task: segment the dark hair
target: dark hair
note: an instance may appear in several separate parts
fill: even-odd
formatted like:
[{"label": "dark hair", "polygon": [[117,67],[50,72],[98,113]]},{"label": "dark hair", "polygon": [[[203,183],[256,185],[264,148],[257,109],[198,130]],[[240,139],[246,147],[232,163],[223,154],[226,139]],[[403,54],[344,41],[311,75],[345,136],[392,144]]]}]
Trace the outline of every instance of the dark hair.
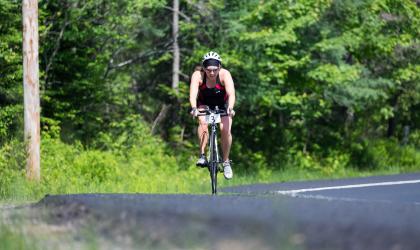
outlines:
[{"label": "dark hair", "polygon": [[206,69],[209,66],[215,66],[219,67],[221,65],[220,61],[219,61],[215,59],[208,59],[204,61],[203,60],[203,65]]},{"label": "dark hair", "polygon": [[194,68],[194,72],[197,71],[203,71],[203,69],[202,65],[196,65]]}]

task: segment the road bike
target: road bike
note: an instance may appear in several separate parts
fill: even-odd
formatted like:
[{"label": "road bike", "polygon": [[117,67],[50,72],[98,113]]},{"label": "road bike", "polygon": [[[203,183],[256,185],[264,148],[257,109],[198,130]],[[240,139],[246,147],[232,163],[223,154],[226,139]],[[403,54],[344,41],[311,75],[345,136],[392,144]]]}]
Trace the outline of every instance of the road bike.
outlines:
[{"label": "road bike", "polygon": [[217,194],[217,172],[223,172],[223,168],[221,167],[222,161],[218,150],[217,137],[217,124],[221,122],[221,117],[228,115],[224,109],[219,109],[216,105],[215,109],[208,108],[199,110],[198,116],[205,116],[206,122],[210,128],[210,134],[208,144],[208,168],[210,175],[211,180],[212,194]]}]

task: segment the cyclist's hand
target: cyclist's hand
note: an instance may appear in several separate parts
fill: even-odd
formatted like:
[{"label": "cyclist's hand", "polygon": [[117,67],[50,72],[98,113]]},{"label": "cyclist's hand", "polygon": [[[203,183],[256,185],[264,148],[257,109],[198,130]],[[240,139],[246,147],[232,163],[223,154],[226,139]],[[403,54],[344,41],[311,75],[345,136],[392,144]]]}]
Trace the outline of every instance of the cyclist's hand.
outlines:
[{"label": "cyclist's hand", "polygon": [[227,114],[231,117],[235,116],[235,112],[233,108],[228,108],[227,110]]},{"label": "cyclist's hand", "polygon": [[198,112],[197,108],[192,108],[190,113],[193,117],[197,117],[198,116]]}]

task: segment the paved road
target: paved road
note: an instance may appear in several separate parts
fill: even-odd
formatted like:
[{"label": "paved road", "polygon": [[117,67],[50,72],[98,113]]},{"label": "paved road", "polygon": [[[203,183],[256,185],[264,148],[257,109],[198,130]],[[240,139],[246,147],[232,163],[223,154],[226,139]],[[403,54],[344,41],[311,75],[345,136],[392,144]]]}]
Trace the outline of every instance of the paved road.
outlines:
[{"label": "paved road", "polygon": [[415,174],[407,174],[361,178],[338,180],[313,181],[267,184],[253,185],[228,188],[223,191],[234,193],[263,194],[283,194],[300,197],[317,196],[326,198],[346,200],[344,199],[373,202],[378,201],[401,203],[420,203],[420,173]]},{"label": "paved road", "polygon": [[120,235],[130,235],[137,240],[137,247],[164,249],[305,249],[420,249],[420,174],[400,175],[341,180],[283,183],[226,188],[223,194],[217,196],[203,195],[156,195],[134,194],[98,194],[47,196],[33,207],[38,208],[48,208],[55,223],[64,223],[82,218],[89,217],[96,229],[107,238],[118,242]]}]

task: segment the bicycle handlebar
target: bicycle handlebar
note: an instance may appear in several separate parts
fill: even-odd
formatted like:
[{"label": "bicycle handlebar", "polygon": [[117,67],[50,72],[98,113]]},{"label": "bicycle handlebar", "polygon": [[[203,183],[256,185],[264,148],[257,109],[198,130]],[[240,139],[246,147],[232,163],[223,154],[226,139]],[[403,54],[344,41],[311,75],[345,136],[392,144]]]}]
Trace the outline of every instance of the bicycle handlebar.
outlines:
[{"label": "bicycle handlebar", "polygon": [[225,109],[213,109],[207,108],[202,110],[198,109],[197,112],[198,110],[198,115],[196,116],[203,116],[208,115],[212,113],[216,114],[220,114],[222,116],[228,116],[228,115]]}]

